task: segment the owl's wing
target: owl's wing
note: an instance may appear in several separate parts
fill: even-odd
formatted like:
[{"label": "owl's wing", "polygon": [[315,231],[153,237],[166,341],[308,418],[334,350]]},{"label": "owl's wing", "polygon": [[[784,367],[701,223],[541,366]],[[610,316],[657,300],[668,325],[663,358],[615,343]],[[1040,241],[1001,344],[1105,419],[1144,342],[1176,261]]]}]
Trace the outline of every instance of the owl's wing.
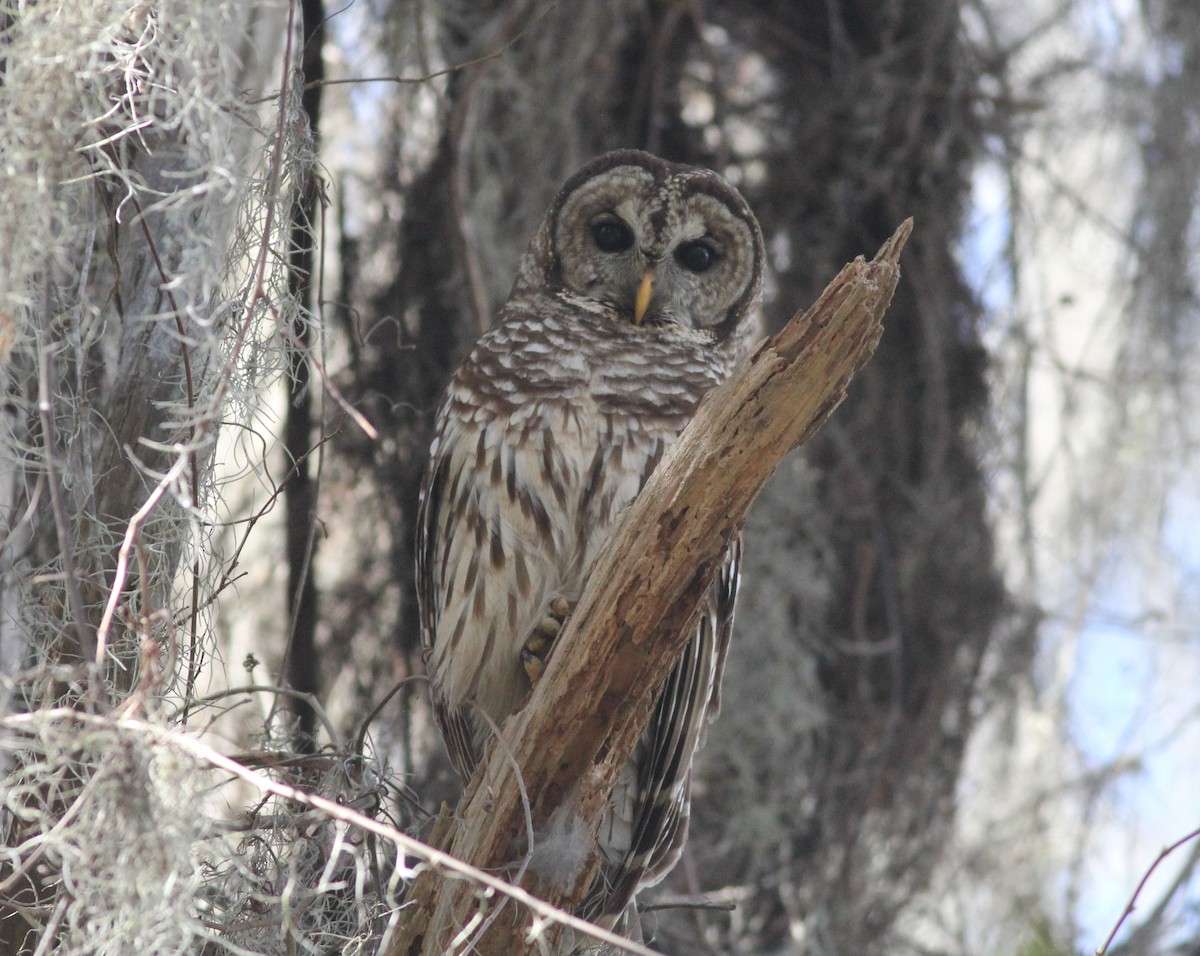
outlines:
[{"label": "owl's wing", "polygon": [[[429,671],[448,582],[453,571],[449,566],[449,556],[455,552],[455,536],[469,532],[465,518],[469,505],[469,482],[463,471],[464,456],[459,453],[462,440],[461,430],[449,427],[446,415],[440,415],[430,462],[422,484],[417,515],[416,584],[420,616],[422,653]],[[471,717],[463,708],[449,706],[435,688],[432,698],[435,718],[455,770],[465,782],[482,756]]]},{"label": "owl's wing", "polygon": [[692,760],[709,724],[719,709],[721,679],[731,634],[739,579],[742,539],[740,533],[730,544],[717,577],[711,587],[697,629],[664,686],[648,726],[635,751],[636,791],[631,842],[624,860],[604,875],[603,886],[596,886],[586,908],[593,917],[618,915],[639,888],[658,882],[677,862],[686,838],[690,807],[690,772]]}]

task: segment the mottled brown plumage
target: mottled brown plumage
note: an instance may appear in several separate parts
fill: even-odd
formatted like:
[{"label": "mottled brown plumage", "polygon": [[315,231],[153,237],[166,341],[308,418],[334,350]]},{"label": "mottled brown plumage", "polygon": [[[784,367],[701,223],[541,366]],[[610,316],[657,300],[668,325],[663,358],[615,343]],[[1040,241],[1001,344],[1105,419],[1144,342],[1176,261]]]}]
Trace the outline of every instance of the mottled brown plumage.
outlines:
[{"label": "mottled brown plumage", "polygon": [[[521,654],[557,598],[576,603],[593,560],[622,510],[633,499],[706,392],[729,376],[753,336],[764,254],[757,222],[739,194],[715,174],[629,150],[601,156],[566,181],[524,257],[510,299],[455,374],[439,410],[419,518],[418,580],[423,642],[437,720],[455,768],[466,781],[484,752],[490,732],[477,707],[499,724],[529,695],[530,679]],[[584,911],[594,918],[615,918],[640,887],[657,881],[675,863],[686,832],[691,761],[704,729],[717,707],[720,676],[732,621],[740,547],[733,543],[695,635],[661,693],[649,726],[619,781],[601,834],[602,870]]]}]

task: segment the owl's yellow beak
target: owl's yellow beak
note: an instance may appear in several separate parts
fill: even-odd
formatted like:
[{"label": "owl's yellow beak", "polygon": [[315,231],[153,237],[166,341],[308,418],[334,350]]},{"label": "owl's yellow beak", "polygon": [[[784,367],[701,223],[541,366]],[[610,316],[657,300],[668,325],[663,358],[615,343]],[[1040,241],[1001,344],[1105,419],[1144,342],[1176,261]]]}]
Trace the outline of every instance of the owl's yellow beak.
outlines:
[{"label": "owl's yellow beak", "polygon": [[646,267],[635,297],[634,324],[640,326],[647,310],[650,301],[655,274],[654,267]]}]

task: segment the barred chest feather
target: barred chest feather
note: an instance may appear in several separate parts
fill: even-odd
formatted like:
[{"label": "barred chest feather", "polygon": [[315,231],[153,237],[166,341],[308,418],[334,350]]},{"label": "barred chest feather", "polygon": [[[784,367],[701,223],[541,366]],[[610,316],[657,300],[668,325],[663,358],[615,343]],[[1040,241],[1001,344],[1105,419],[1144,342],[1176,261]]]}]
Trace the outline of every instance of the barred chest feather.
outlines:
[{"label": "barred chest feather", "polygon": [[638,493],[670,443],[686,425],[701,397],[731,371],[715,350],[674,336],[671,329],[639,328],[576,312],[564,317],[544,308],[536,321],[514,314],[485,335],[459,370],[440,414],[436,452],[445,458],[446,505],[439,516],[439,539],[444,545],[436,578],[445,592],[430,666],[437,675],[446,705],[456,708],[472,698],[499,723],[521,704],[529,686],[520,664],[520,649],[554,597],[578,600],[590,565],[619,514]]}]

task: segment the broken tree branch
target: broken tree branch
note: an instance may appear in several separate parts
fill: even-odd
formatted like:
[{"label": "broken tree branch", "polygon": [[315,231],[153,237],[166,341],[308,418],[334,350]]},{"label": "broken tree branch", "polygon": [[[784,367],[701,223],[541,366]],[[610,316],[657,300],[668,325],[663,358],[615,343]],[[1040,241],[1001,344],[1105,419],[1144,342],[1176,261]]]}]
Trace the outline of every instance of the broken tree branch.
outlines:
[{"label": "broken tree branch", "polygon": [[[871,356],[882,332],[881,320],[898,282],[898,257],[913,227],[907,219],[869,263],[860,257],[844,268],[810,309],[795,316],[779,334],[762,344],[725,384],[711,392],[624,515],[596,560],[586,587],[528,704],[503,725],[507,748],[491,747],[460,803],[447,849],[451,855],[490,872],[514,870],[529,850],[513,760],[520,767],[536,833],[571,831],[572,843],[594,848],[552,881],[531,865],[519,884],[538,897],[568,912],[580,902],[596,870],[595,838],[615,781],[649,719],[654,696],[686,645],[702,600],[753,499],[788,451],[812,437],[845,396],[849,381]],[[450,941],[488,906],[476,886],[464,881],[448,881],[430,870],[417,880],[408,896],[406,927],[388,952],[390,956],[445,953]],[[509,902],[474,941],[478,953],[525,953],[536,935],[552,945],[563,927],[533,920],[525,908]]]}]

